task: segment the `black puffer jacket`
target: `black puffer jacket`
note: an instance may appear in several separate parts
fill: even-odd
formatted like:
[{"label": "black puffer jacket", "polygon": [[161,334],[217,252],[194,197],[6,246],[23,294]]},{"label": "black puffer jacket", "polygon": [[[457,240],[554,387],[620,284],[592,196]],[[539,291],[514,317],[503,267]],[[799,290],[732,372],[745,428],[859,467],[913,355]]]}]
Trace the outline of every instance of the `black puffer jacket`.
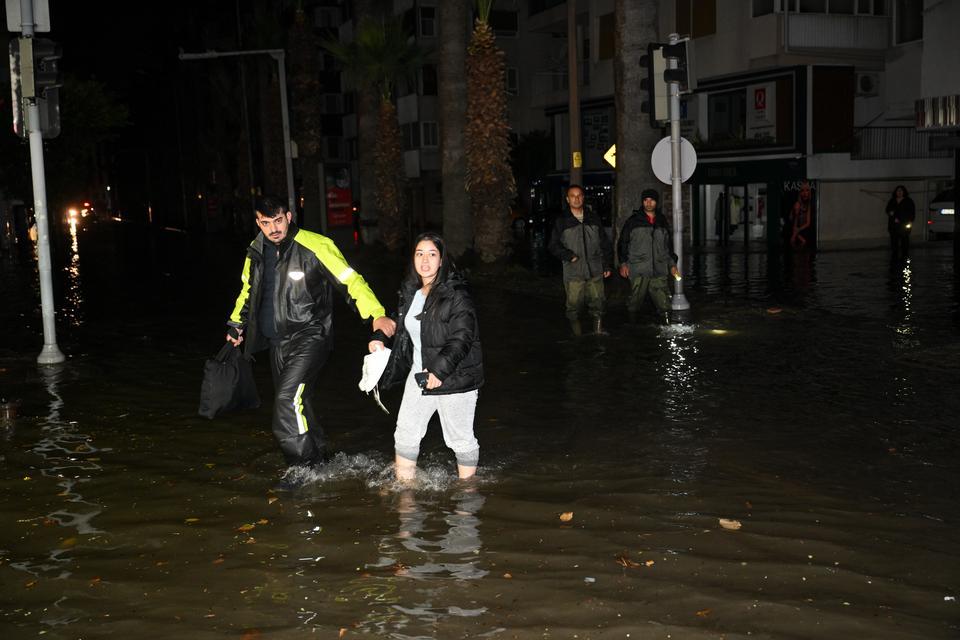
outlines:
[{"label": "black puffer jacket", "polygon": [[[435,286],[427,297],[421,317],[421,346],[423,366],[441,381],[442,385],[435,389],[422,391],[426,395],[440,395],[466,392],[480,388],[484,382],[481,345],[475,309],[464,280],[457,274],[453,274],[446,281]],[[417,288],[411,285],[400,291],[396,330],[390,359],[379,384],[384,389],[403,383],[408,375],[412,364],[412,340],[404,325],[405,316]],[[386,342],[385,337],[378,331],[373,338]]]}]

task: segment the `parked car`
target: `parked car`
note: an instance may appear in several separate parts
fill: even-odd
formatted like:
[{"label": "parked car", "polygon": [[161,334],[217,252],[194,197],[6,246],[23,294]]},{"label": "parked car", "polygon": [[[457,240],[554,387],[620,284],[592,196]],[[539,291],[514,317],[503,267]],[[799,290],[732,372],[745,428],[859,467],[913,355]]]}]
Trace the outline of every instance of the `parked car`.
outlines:
[{"label": "parked car", "polygon": [[927,221],[927,228],[932,237],[936,237],[944,235],[952,235],[954,231],[955,210],[954,189],[949,189],[937,194],[931,202],[929,206]]}]

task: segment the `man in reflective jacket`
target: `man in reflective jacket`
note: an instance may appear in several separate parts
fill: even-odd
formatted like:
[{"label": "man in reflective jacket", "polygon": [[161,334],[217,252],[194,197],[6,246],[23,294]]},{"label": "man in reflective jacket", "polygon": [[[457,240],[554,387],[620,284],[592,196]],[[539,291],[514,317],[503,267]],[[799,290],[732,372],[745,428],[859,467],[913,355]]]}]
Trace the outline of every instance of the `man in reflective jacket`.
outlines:
[{"label": "man in reflective jacket", "polygon": [[389,336],[394,333],[395,324],[361,275],[352,269],[330,238],[298,228],[292,221],[292,214],[278,197],[267,196],[257,200],[255,215],[261,232],[249,246],[242,273],[242,287],[229,321],[226,339],[235,345],[245,341],[245,353],[250,354],[269,347],[272,373],[276,396],[273,411],[272,430],[288,465],[317,465],[326,457],[326,440],[313,406],[312,393],[315,381],[332,348],[332,311],[334,290],[340,291],[364,319],[373,318],[372,329],[382,331]]}]

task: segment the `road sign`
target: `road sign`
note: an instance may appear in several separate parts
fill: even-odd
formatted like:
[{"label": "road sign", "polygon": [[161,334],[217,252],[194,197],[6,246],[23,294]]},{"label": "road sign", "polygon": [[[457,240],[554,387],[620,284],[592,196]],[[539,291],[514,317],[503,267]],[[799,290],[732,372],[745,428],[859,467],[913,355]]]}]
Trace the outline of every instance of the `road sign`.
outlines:
[{"label": "road sign", "polygon": [[604,160],[608,162],[612,167],[616,168],[616,158],[615,160],[616,152],[616,144],[613,144],[607,151],[604,155]]},{"label": "road sign", "polygon": [[[661,139],[656,145],[652,154],[651,161],[653,172],[660,181],[666,184],[672,184],[671,141],[669,136]],[[694,148],[688,140],[680,138],[681,182],[685,182],[693,175],[697,162],[697,156]]]},{"label": "road sign", "polygon": [[[50,28],[49,5],[47,0],[32,0],[34,27],[34,32],[49,32]],[[21,0],[5,0],[8,31],[17,33],[21,32],[22,27],[21,8]]]}]

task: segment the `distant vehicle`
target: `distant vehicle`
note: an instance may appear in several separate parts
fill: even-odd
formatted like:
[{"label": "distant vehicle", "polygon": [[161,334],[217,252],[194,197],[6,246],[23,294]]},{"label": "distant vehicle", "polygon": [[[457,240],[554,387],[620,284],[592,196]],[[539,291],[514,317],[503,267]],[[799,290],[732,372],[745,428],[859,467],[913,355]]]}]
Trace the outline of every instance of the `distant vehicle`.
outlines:
[{"label": "distant vehicle", "polygon": [[83,201],[69,205],[66,209],[65,214],[65,222],[69,224],[73,223],[77,224],[85,222],[95,221],[97,217],[97,212],[91,201]]},{"label": "distant vehicle", "polygon": [[954,231],[955,210],[954,193],[954,189],[949,189],[937,194],[931,202],[929,206],[927,222],[927,228],[931,236],[935,237],[948,235],[952,235]]}]

